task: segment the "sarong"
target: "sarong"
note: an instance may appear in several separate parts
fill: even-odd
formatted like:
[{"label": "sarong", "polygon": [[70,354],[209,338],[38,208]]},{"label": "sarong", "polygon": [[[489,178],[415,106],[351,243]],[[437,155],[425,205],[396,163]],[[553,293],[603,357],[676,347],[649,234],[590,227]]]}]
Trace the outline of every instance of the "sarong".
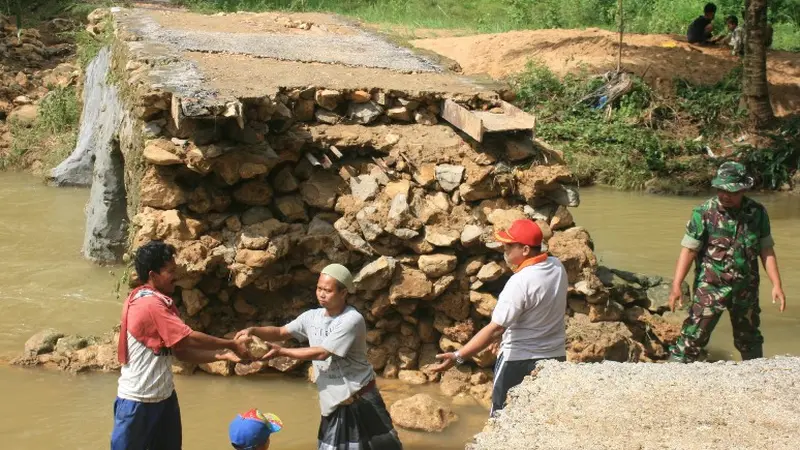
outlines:
[{"label": "sarong", "polygon": [[394,428],[392,421],[377,387],[373,387],[365,392],[356,395],[353,402],[349,404],[342,404],[328,416],[322,416],[318,436],[318,450],[402,450],[402,445]]}]

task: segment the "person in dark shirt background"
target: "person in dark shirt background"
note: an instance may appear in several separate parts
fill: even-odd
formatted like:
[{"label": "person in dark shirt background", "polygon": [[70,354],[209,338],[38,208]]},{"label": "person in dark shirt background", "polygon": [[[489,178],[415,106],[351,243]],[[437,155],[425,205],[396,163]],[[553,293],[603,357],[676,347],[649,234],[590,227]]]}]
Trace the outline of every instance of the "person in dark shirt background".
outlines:
[{"label": "person in dark shirt background", "polygon": [[707,3],[704,8],[704,15],[700,16],[692,22],[688,28],[687,35],[687,41],[691,44],[708,44],[712,36],[713,22],[717,8],[715,4],[711,3]]}]

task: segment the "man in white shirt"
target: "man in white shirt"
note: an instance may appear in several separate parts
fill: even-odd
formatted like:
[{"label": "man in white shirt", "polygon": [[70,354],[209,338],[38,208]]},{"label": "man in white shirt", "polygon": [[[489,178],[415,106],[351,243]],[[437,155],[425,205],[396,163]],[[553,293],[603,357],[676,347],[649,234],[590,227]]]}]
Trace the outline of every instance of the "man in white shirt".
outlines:
[{"label": "man in white shirt", "polygon": [[459,351],[437,355],[437,359],[444,361],[433,369],[443,371],[463,362],[488,346],[502,332],[501,348],[495,367],[491,415],[503,408],[509,390],[518,384],[534,370],[538,361],[545,359],[566,360],[565,337],[565,316],[567,300],[568,277],[565,269],[558,259],[541,252],[542,231],[535,222],[526,219],[515,221],[508,230],[496,233],[495,238],[504,244],[504,256],[508,264],[514,268],[514,273],[500,294],[490,323],[483,328]]}]

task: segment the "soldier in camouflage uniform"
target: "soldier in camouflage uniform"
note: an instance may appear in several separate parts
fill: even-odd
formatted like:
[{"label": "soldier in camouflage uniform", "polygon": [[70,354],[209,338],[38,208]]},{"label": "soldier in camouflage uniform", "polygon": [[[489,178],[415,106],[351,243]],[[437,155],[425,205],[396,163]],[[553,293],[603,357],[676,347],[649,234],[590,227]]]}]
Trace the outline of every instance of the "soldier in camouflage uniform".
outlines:
[{"label": "soldier in camouflage uniform", "polygon": [[674,311],[676,303],[681,304],[681,285],[692,263],[695,263],[694,297],[689,308],[689,316],[684,322],[680,337],[670,351],[671,361],[688,362],[696,361],[722,314],[727,309],[730,313],[735,345],[743,360],[763,357],[763,337],[759,330],[759,260],[760,258],[773,285],[772,299],[780,302],[781,313],[785,308],[785,297],[782,289],[767,212],[762,205],[744,195],[744,191],[752,187],[753,181],[740,163],[726,162],[721,165],[712,184],[719,194],[693,210],[682,243],[683,248],[677,264],[669,305]]}]

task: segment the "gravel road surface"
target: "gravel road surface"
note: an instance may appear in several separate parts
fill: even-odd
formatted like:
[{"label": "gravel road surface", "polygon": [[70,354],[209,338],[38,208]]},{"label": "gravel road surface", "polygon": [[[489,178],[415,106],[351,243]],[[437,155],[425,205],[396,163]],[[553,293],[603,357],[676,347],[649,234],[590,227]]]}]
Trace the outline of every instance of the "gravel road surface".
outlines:
[{"label": "gravel road surface", "polygon": [[686,450],[786,450],[800,448],[800,357],[777,357],[740,363],[728,362],[684,364],[615,363],[583,364],[545,362],[537,378],[528,379],[512,391],[509,404],[498,419],[491,420],[468,449],[520,449],[580,450],[584,449],[645,450],[665,449]]}]

